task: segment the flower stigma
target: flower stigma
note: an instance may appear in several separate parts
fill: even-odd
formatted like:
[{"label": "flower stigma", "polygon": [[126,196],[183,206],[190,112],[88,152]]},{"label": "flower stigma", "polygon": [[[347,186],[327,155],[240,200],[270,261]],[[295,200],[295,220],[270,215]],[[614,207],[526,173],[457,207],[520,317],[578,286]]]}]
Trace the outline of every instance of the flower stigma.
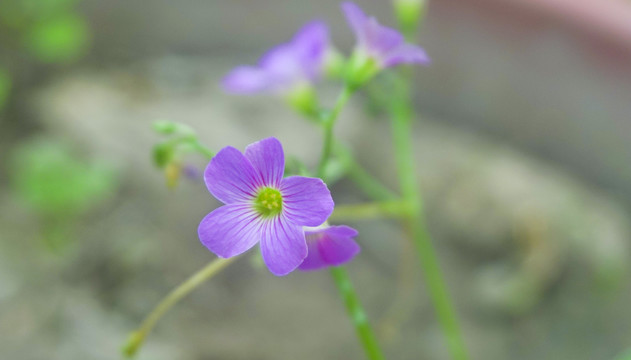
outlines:
[{"label": "flower stigma", "polygon": [[254,201],[254,208],[261,216],[266,217],[272,217],[277,215],[281,213],[283,201],[282,196],[279,190],[273,188],[267,187],[263,187],[258,193]]}]

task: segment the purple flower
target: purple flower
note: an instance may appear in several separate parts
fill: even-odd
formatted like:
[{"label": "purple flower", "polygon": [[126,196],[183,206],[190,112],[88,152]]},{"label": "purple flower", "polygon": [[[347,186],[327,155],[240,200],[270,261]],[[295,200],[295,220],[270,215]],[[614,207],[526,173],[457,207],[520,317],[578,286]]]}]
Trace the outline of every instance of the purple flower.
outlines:
[{"label": "purple flower", "polygon": [[355,4],[351,2],[344,2],[341,6],[349,24],[357,38],[357,51],[364,57],[376,61],[377,68],[385,68],[394,66],[405,63],[425,64],[429,64],[430,60],[426,53],[421,47],[411,44],[405,42],[404,36],[394,29],[383,26],[373,17],[369,17]]},{"label": "purple flower", "polygon": [[240,66],[231,71],[223,80],[223,86],[226,91],[238,94],[249,94],[266,91],[284,94],[309,85],[314,82],[321,76],[328,51],[330,50],[330,45],[328,29],[324,22],[314,21],[305,25],[293,38],[290,42],[276,46],[263,55],[257,66]]},{"label": "purple flower", "polygon": [[221,257],[228,258],[242,253],[259,243],[264,261],[272,273],[279,276],[287,274],[300,265],[308,253],[303,226],[318,226],[325,222],[334,209],[334,203],[327,187],[321,179],[297,176],[283,177],[285,162],[281,143],[275,138],[268,138],[249,145],[243,154],[234,147],[226,147],[219,151],[211,161],[205,171],[204,179],[210,193],[225,204],[207,215],[201,222],[198,229],[199,238],[208,249]]},{"label": "purple flower", "polygon": [[325,267],[341,265],[353,259],[355,255],[359,253],[361,247],[352,239],[359,233],[354,229],[347,226],[327,226],[323,228],[309,229],[305,231],[308,249],[308,254],[298,269],[306,271],[317,270]]}]

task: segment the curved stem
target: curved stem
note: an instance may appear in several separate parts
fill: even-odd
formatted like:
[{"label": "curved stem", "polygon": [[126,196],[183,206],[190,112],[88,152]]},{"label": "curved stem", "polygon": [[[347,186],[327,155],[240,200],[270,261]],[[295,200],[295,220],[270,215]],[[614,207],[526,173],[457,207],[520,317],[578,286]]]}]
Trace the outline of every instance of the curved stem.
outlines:
[{"label": "curved stem", "polygon": [[351,86],[346,85],[343,89],[338,98],[334,107],[328,115],[324,119],[322,124],[324,129],[324,135],[323,146],[317,172],[317,176],[321,178],[324,177],[326,166],[331,154],[333,145],[333,128],[341,111],[344,107],[352,95],[354,91]]},{"label": "curved stem", "polygon": [[339,157],[341,157],[346,164],[347,171],[347,175],[365,194],[374,199],[383,201],[396,199],[397,195],[369,173],[360,165],[354,157],[351,151],[337,141],[335,147],[335,151]]},{"label": "curved stem", "polygon": [[[348,275],[343,267],[332,267],[331,274],[336,285],[341,294],[344,301],[350,318],[355,327],[359,339],[369,360],[380,360],[384,359],[375,337],[369,324],[365,313]],[[340,94],[332,111],[323,120],[322,125],[324,129],[323,148],[317,172],[317,176],[325,180],[326,176],[325,172],[332,150],[334,137],[333,136],[333,129],[339,115],[355,90],[350,86],[346,85]]]},{"label": "curved stem", "polygon": [[343,267],[331,267],[331,274],[338,289],[344,301],[348,313],[355,327],[358,336],[362,344],[368,358],[372,360],[382,360],[384,357],[379,347],[358,297],[355,292],[349,277],[346,271]]},{"label": "curved stem", "polygon": [[139,328],[135,331],[131,333],[126,344],[123,348],[124,355],[128,357],[133,357],[141,347],[146,337],[151,331],[160,318],[172,308],[179,301],[200,285],[214,276],[235,260],[238,257],[226,258],[228,259],[220,258],[215,259],[194,274],[170,292],[152,311],[144,320]]},{"label": "curved stem", "polygon": [[197,139],[193,142],[193,146],[195,150],[204,156],[209,160],[211,160],[214,156],[214,152],[202,144]]}]

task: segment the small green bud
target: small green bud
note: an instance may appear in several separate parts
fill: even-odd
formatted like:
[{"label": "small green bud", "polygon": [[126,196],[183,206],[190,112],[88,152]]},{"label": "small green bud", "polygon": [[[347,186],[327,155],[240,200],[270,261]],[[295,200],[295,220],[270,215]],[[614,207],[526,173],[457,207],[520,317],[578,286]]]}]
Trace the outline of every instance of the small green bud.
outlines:
[{"label": "small green bud", "polygon": [[395,11],[398,21],[403,32],[408,34],[415,31],[425,11],[426,4],[426,0],[394,0]]},{"label": "small green bud", "polygon": [[381,68],[377,60],[369,56],[360,50],[356,50],[347,64],[346,81],[355,89],[360,87],[373,78],[378,73]]},{"label": "small green bud", "polygon": [[189,126],[179,123],[166,120],[159,120],[161,121],[156,121],[153,125],[154,130],[159,133],[165,135],[169,135],[176,134],[194,137],[196,133]]},{"label": "small green bud", "polygon": [[175,148],[172,142],[166,142],[155,145],[153,151],[153,159],[156,166],[160,168],[164,168],[170,163],[174,156]]},{"label": "small green bud", "polygon": [[173,122],[164,120],[154,122],[153,127],[155,131],[161,134],[167,135],[174,134],[178,128],[177,124]]},{"label": "small green bud", "polygon": [[287,95],[286,99],[290,106],[299,113],[310,119],[318,118],[319,110],[319,105],[317,96],[312,86],[306,84],[296,88]]},{"label": "small green bud", "polygon": [[145,337],[145,333],[138,331],[134,331],[136,332],[131,333],[125,345],[123,346],[122,351],[123,355],[127,358],[133,358],[144,341]]}]

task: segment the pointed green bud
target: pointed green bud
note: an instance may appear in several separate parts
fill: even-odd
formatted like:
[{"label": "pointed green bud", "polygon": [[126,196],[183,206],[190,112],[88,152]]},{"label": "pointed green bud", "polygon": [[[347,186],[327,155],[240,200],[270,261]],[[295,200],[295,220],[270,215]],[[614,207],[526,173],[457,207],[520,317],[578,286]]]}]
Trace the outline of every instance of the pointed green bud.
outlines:
[{"label": "pointed green bud", "polygon": [[171,142],[165,142],[156,145],[153,149],[153,159],[156,166],[160,168],[165,168],[171,161],[174,157],[175,151],[175,145]]},{"label": "pointed green bud", "polygon": [[162,120],[154,122],[153,127],[155,131],[161,134],[165,135],[169,135],[176,134],[193,137],[195,136],[194,130],[188,126],[183,124],[171,121],[165,120]]},{"label": "pointed green bud", "polygon": [[125,357],[126,358],[130,359],[134,357],[138,350],[142,345],[144,341],[145,337],[145,333],[138,331],[134,331],[136,332],[131,333],[127,341],[123,347],[122,352]]},{"label": "pointed green bud", "polygon": [[406,35],[414,32],[424,14],[427,0],[394,0],[395,13],[401,28]]},{"label": "pointed green bud", "polygon": [[286,99],[290,106],[299,113],[310,119],[318,118],[319,110],[319,105],[316,93],[311,85],[305,84],[297,87],[287,94]]}]

